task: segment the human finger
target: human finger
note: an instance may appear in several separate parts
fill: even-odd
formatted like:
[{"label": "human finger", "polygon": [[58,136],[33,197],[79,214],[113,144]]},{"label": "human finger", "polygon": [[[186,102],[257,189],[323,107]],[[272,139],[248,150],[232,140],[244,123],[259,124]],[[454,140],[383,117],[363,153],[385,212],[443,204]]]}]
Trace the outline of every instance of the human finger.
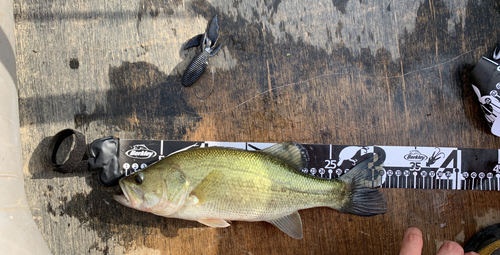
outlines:
[{"label": "human finger", "polygon": [[406,230],[403,238],[401,252],[400,250],[400,255],[421,255],[423,244],[422,232],[418,228],[414,227],[411,227]]},{"label": "human finger", "polygon": [[458,243],[451,241],[445,241],[438,251],[436,255],[464,255],[464,249]]}]

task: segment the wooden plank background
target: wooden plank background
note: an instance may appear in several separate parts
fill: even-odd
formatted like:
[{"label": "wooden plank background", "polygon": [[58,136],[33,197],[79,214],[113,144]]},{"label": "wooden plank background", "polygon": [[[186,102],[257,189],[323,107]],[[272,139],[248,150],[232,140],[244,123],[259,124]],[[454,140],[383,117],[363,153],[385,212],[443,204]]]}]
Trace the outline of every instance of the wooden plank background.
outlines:
[{"label": "wooden plank background", "polygon": [[[304,143],[356,145],[440,146],[474,148],[499,148],[500,139],[491,135],[468,80],[470,72],[482,55],[490,56],[499,38],[500,8],[498,1],[431,0],[427,1],[359,0],[138,0],[108,1],[92,0],[14,0],[16,28],[17,66],[23,158],[27,198],[36,221],[53,254],[397,254],[404,230],[415,225],[423,230],[425,242],[424,254],[433,254],[444,240],[454,240],[462,244],[483,227],[500,222],[500,196],[498,192],[384,189],[389,208],[387,214],[366,218],[340,213],[331,209],[319,208],[301,211],[305,237],[301,240],[292,239],[268,223],[234,222],[230,228],[213,229],[194,222],[164,218],[126,208],[113,201],[111,196],[118,188],[101,188],[95,177],[88,174],[61,174],[53,172],[43,157],[50,136],[65,128],[74,128],[83,132],[89,141],[106,136],[116,136],[126,139],[155,139],[277,142],[292,140]],[[221,52],[210,60],[209,69],[195,86],[185,89],[180,83],[180,78],[187,65],[198,49],[181,50],[183,43],[196,34],[202,33],[215,13],[219,16]],[[201,100],[194,96],[208,93],[212,85],[215,89],[208,98]]]}]

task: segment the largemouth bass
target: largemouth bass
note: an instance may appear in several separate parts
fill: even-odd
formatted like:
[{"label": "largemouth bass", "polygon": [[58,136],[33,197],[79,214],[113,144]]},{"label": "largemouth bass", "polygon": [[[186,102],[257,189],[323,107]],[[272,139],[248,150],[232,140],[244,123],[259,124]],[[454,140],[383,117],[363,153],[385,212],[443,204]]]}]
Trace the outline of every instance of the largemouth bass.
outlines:
[{"label": "largemouth bass", "polygon": [[306,165],[309,158],[306,149],[301,145],[294,142],[284,142],[260,151],[247,151],[233,148],[215,147],[191,149],[171,155],[135,174],[122,178],[119,183],[123,193],[115,195],[115,200],[128,207],[166,217],[197,221],[210,227],[229,227],[228,221],[265,221],[271,223],[290,236],[299,239],[303,238],[302,223],[298,210],[316,207],[329,207],[342,212],[365,216],[370,216],[386,212],[386,200],[378,189],[365,187],[365,183],[378,186],[381,180],[372,174],[378,172],[373,165],[375,153],[368,159],[358,164],[347,173],[335,180],[320,179],[300,172]]}]

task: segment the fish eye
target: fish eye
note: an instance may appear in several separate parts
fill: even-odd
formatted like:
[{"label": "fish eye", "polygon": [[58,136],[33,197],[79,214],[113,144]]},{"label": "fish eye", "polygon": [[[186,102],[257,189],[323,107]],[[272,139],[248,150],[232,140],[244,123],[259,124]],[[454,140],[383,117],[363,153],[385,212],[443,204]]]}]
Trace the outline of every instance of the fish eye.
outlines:
[{"label": "fish eye", "polygon": [[134,176],[134,183],[138,185],[142,184],[143,180],[144,180],[144,176],[143,173],[140,172],[138,173]]}]

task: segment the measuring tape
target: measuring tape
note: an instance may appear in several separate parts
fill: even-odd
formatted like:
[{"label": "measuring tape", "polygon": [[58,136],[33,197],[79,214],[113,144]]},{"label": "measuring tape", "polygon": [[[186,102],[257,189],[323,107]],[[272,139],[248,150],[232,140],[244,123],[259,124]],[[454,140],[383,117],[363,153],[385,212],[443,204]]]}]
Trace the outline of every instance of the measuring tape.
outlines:
[{"label": "measuring tape", "polygon": [[[299,170],[306,174],[325,179],[334,179],[340,177],[351,169],[359,162],[366,158],[366,154],[373,153],[377,154],[377,161],[374,165],[384,165],[379,171],[382,181],[379,187],[386,188],[435,189],[470,190],[491,190],[500,191],[500,150],[494,149],[477,149],[438,147],[380,146],[358,146],[315,144],[302,144],[309,154],[309,160],[306,168]],[[136,140],[126,140],[113,137],[100,138],[90,144],[88,159],[85,153],[85,140],[82,134],[75,130],[68,129],[60,132],[54,136],[47,150],[47,158],[54,166],[56,171],[67,173],[89,171],[98,173],[100,183],[105,186],[116,185],[120,179],[143,169],[169,155],[193,148],[203,148],[217,146],[235,148],[253,151],[264,149],[276,143],[269,143],[221,142],[201,141]],[[58,164],[56,160],[56,155],[62,142],[73,136],[73,144],[65,162]]]},{"label": "measuring tape", "polygon": [[[340,177],[354,167],[365,154],[376,153],[383,166],[379,173],[382,178],[381,188],[387,188],[474,190],[493,190],[500,191],[500,150],[490,149],[471,149],[440,147],[374,146],[357,146],[310,144],[302,144],[308,152],[310,160],[306,168],[300,170],[306,174],[325,179],[334,179]],[[118,154],[119,164],[124,175],[129,175],[143,169],[167,156],[184,150],[217,146],[236,148],[252,151],[259,150],[272,146],[274,143],[215,142],[206,141],[200,142],[153,140],[121,140]]]}]

